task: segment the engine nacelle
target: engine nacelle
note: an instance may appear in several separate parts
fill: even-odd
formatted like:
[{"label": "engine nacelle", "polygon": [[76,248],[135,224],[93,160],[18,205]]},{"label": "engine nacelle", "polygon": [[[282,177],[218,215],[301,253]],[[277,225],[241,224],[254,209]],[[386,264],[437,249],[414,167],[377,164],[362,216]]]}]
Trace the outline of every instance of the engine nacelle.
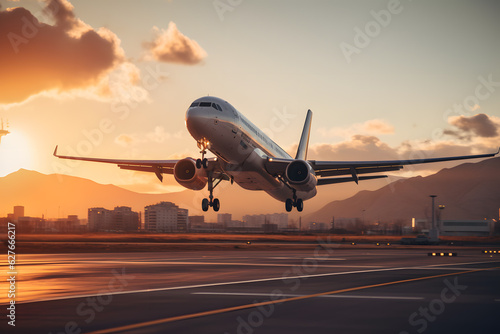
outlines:
[{"label": "engine nacelle", "polygon": [[208,180],[206,172],[206,169],[202,168],[198,169],[196,166],[196,161],[191,158],[185,158],[177,162],[174,167],[174,176],[176,181],[181,185],[189,189],[196,190],[202,190],[206,185]]},{"label": "engine nacelle", "polygon": [[306,161],[300,160],[295,160],[288,165],[285,172],[285,177],[288,182],[291,186],[297,190],[302,191],[309,191],[315,188],[317,184],[317,179],[315,176],[314,170],[312,168]]}]

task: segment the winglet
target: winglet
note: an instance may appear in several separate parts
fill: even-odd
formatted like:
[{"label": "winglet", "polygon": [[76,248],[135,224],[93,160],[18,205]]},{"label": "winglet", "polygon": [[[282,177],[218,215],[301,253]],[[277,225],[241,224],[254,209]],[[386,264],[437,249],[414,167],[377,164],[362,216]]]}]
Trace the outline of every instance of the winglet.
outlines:
[{"label": "winglet", "polygon": [[308,144],[310,135],[310,131],[312,118],[312,111],[308,110],[307,114],[302,133],[298,147],[297,152],[295,159],[306,160],[307,158]]},{"label": "winglet", "polygon": [[57,153],[58,147],[58,145],[56,145],[53,155],[56,157],[58,157]]}]

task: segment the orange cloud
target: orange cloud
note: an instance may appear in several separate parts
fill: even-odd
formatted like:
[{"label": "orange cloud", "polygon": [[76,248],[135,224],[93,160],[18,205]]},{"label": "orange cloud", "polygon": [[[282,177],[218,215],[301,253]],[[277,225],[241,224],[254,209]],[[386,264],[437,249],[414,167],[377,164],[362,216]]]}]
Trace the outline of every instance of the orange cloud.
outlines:
[{"label": "orange cloud", "polygon": [[195,41],[190,39],[181,33],[174,22],[170,22],[167,30],[161,29],[154,27],[153,30],[156,36],[154,42],[145,43],[144,45],[149,51],[154,59],[158,61],[176,63],[188,65],[194,65],[200,63],[207,55],[206,51]]},{"label": "orange cloud", "polygon": [[374,120],[369,120],[363,123],[357,123],[347,127],[335,127],[330,129],[320,128],[319,127],[318,132],[324,137],[340,137],[349,138],[355,135],[363,134],[364,135],[385,135],[394,133],[394,127],[386,121],[378,119],[372,119]]},{"label": "orange cloud", "polygon": [[[49,91],[61,93],[79,89],[95,88],[107,80],[106,75],[126,62],[124,53],[120,46],[120,41],[115,34],[108,30],[103,28],[96,31],[76,17],[73,12],[73,6],[66,0],[47,0],[44,10],[44,14],[54,21],[53,25],[41,22],[29,11],[22,7],[5,9],[0,11],[0,104],[5,104],[21,102],[36,94]],[[104,86],[94,91],[103,96],[110,93]]]},{"label": "orange cloud", "polygon": [[[485,114],[478,114],[469,117],[465,116],[455,116],[449,118],[449,123],[457,128],[462,132],[468,134],[472,133],[477,136],[489,138],[498,136],[500,133],[500,124],[499,120],[494,117],[491,117]],[[455,132],[449,130],[447,134],[455,134]]]}]

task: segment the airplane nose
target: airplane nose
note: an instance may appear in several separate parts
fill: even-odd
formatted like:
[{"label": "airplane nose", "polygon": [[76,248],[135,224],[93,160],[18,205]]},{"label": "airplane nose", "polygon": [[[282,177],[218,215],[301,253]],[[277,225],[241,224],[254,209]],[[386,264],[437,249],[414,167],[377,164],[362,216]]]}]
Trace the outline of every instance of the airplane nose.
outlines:
[{"label": "airplane nose", "polygon": [[192,137],[198,140],[204,137],[204,133],[206,128],[207,128],[207,124],[208,118],[205,112],[199,108],[194,107],[189,109],[186,113],[186,126]]}]

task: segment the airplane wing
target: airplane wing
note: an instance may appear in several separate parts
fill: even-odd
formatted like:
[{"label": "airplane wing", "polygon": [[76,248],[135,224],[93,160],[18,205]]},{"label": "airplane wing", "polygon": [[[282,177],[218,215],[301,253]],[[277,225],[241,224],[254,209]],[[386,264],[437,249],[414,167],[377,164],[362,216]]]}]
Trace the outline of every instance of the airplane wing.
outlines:
[{"label": "airplane wing", "polygon": [[[359,176],[359,174],[363,174],[401,170],[406,165],[413,165],[438,162],[458,160],[482,158],[492,157],[500,153],[500,149],[495,153],[476,155],[445,157],[408,160],[367,161],[325,161],[307,160],[318,178],[318,185],[346,182],[364,180],[387,177],[386,175],[366,176]],[[269,158],[265,164],[267,171],[273,175],[283,175],[289,163],[294,160],[288,159],[283,159]],[[351,177],[331,178],[333,176],[339,176],[341,175],[351,175]]]},{"label": "airplane wing", "polygon": [[[151,172],[155,173],[159,180],[163,180],[163,174],[173,174],[175,164],[180,160],[134,160],[112,159],[108,159],[84,157],[65,156],[57,154],[58,146],[56,146],[53,155],[57,158],[74,160],[95,162],[117,164],[120,169],[132,170],[146,172]],[[208,160],[208,170],[216,170],[218,165],[217,161],[213,158]],[[222,176],[217,176],[214,178],[218,178]]]}]

